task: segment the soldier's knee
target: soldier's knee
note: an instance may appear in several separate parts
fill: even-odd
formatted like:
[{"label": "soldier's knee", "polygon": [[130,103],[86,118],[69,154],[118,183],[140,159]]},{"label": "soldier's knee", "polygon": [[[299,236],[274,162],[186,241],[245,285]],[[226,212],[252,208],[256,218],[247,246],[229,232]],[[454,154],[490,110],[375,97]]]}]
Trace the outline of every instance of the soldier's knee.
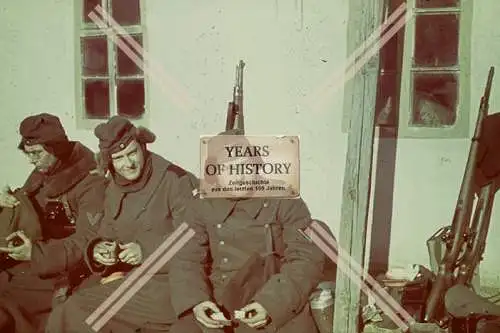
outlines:
[{"label": "soldier's knee", "polygon": [[74,319],[72,314],[79,314],[76,312],[77,306],[71,296],[63,302],[56,304],[53,308],[46,322],[46,326],[45,333],[53,333],[60,332],[61,327],[67,328],[66,326],[73,322],[73,318]]}]

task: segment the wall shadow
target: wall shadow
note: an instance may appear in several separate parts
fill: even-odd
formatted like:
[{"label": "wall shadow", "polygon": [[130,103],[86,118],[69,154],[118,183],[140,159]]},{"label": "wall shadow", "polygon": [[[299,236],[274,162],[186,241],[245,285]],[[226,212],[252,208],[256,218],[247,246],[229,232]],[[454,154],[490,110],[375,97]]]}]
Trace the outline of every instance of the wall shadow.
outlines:
[{"label": "wall shadow", "polygon": [[[401,78],[403,49],[404,43],[404,27],[380,50],[380,72],[378,85],[375,124],[379,127],[378,140],[378,151],[377,158],[374,162],[375,175],[374,179],[373,210],[372,229],[370,247],[370,258],[368,264],[368,272],[375,276],[388,270],[391,238],[392,220],[396,163],[398,135],[400,82]],[[384,11],[385,19],[402,4],[404,0],[386,0]],[[390,26],[381,33],[390,29]]]}]

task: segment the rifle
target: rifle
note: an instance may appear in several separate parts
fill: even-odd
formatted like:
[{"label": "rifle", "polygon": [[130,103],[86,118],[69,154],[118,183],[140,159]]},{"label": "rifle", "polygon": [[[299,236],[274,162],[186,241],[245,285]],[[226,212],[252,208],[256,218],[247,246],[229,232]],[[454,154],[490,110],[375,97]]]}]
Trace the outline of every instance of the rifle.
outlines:
[{"label": "rifle", "polygon": [[243,104],[243,71],[245,64],[241,59],[236,67],[236,75],[235,84],[233,88],[233,100],[229,103],[227,112],[226,127],[226,131],[233,130],[239,130],[243,132],[239,134],[244,134],[244,127]]},{"label": "rifle", "polygon": [[[475,193],[474,186],[479,144],[484,120],[488,114],[489,106],[489,100],[494,72],[494,67],[490,67],[489,73],[484,93],[481,99],[474,135],[471,140],[470,150],[452,222],[451,226],[447,228],[442,238],[446,246],[443,258],[440,262],[436,278],[427,300],[424,321],[429,322],[437,321],[441,325],[445,324],[446,319],[443,312],[445,292],[458,282],[470,284],[470,280],[484,249],[484,243],[489,225],[489,220],[488,203],[491,196],[491,184],[482,189],[480,195],[482,199],[477,205],[472,224],[470,222]],[[464,249],[464,245],[466,251],[462,258],[458,258]],[[458,278],[454,275],[458,267],[460,272]]]}]

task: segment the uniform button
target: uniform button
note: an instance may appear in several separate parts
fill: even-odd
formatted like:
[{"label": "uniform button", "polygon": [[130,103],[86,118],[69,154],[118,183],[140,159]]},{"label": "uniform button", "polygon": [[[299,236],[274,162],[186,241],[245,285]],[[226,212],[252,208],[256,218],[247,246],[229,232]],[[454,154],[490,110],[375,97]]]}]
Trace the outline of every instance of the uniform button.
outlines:
[{"label": "uniform button", "polygon": [[217,228],[221,229],[220,228],[223,226],[221,224],[217,224]]},{"label": "uniform button", "polygon": [[265,203],[264,201],[263,207],[266,208],[267,208],[269,204],[268,204],[267,200]]},{"label": "uniform button", "polygon": [[219,243],[220,245],[224,245],[225,243],[222,239]]},{"label": "uniform button", "polygon": [[226,263],[228,262],[228,258],[223,258],[223,262]]},{"label": "uniform button", "polygon": [[269,224],[266,223],[264,226],[265,228],[269,228]]},{"label": "uniform button", "polygon": [[227,275],[223,274],[221,276],[222,279],[226,279],[227,277]]},{"label": "uniform button", "polygon": [[124,149],[125,147],[125,146],[122,142],[119,146],[120,149]]}]

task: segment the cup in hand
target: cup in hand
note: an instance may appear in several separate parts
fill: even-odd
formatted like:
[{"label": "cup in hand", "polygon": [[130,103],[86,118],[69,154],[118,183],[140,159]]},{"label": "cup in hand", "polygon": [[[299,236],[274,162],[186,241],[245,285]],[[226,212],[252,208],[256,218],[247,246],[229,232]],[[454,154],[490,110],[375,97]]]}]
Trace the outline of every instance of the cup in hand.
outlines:
[{"label": "cup in hand", "polygon": [[116,242],[103,241],[96,244],[94,248],[94,260],[98,262],[107,266],[113,265],[117,263],[118,259],[117,252],[118,246]]},{"label": "cup in hand", "polygon": [[117,259],[117,255],[118,245],[116,242],[105,241],[107,242],[103,242],[103,246],[106,251],[102,255],[109,259]]}]

